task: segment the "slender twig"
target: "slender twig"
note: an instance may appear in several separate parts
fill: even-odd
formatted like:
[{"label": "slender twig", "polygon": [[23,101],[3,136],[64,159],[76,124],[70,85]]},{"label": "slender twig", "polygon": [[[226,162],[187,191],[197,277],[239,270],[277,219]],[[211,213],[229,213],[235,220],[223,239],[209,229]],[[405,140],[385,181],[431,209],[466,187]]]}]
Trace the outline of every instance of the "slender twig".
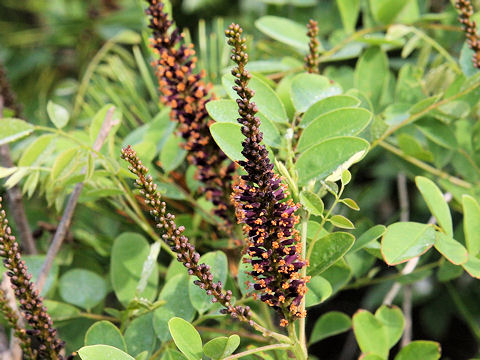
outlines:
[{"label": "slender twig", "polygon": [[[23,203],[22,194],[18,184],[7,190],[7,197],[11,211],[11,213],[17,227],[24,250],[26,254],[37,254],[37,250],[30,228]],[[10,150],[8,145],[0,146],[0,162],[2,166],[10,168],[14,166],[13,162],[11,158]],[[4,101],[3,95],[0,95],[0,119],[3,115]]]},{"label": "slender twig", "polygon": [[462,91],[454,95],[437,102],[429,106],[421,111],[411,115],[406,119],[396,125],[391,127],[377,139],[371,143],[371,149],[378,145],[382,145],[382,142],[396,131],[401,128],[419,119],[424,116],[431,111],[441,106],[450,102],[458,99],[467,94],[480,87],[480,82],[476,82],[476,83]]},{"label": "slender twig", "polygon": [[196,326],[196,329],[200,331],[217,333],[222,334],[230,335],[235,334],[239,335],[242,338],[246,338],[259,342],[269,342],[267,341],[269,340],[262,336],[250,333],[244,331],[230,330],[226,329],[209,327],[205,326]]},{"label": "slender twig", "polygon": [[223,359],[226,360],[236,359],[261,352],[273,350],[277,350],[284,349],[286,350],[292,347],[288,344],[274,344],[272,345],[268,345],[263,347],[259,347],[254,349],[249,350],[226,357]]},{"label": "slender twig", "polygon": [[442,179],[447,180],[453,184],[460,186],[464,188],[471,188],[472,184],[466,181],[442,171],[432,166],[427,164],[420,160],[403,152],[399,149],[392,145],[384,141],[382,141],[377,144],[385,149],[398,156],[404,160]]},{"label": "slender twig", "polygon": [[[65,209],[50,246],[35,285],[40,293],[41,292],[54,260],[61,246],[70,226],[77,203],[84,184],[83,182],[80,182],[75,185],[74,189],[69,198]],[[105,119],[101,127],[92,149],[96,152],[99,152],[113,126],[118,123],[118,119],[113,119],[115,108],[111,107],[107,112]],[[82,173],[86,172],[86,169],[82,169]]]},{"label": "slender twig", "polygon": [[[302,251],[301,258],[306,260],[307,250],[307,239],[308,217],[309,217],[307,212],[303,211],[301,218],[301,237]],[[299,341],[305,353],[307,353],[306,338],[306,321],[305,317],[299,319]],[[300,304],[300,310],[301,312],[305,311],[306,307],[306,297],[304,296]],[[301,269],[301,276],[306,278],[307,272],[307,268],[306,266]]]},{"label": "slender twig", "polygon": [[401,347],[403,348],[411,342],[412,338],[412,323],[413,325],[412,316],[412,284],[408,284],[404,286],[403,293],[403,304],[402,308],[404,315],[405,320],[404,327],[404,331],[401,342]]}]

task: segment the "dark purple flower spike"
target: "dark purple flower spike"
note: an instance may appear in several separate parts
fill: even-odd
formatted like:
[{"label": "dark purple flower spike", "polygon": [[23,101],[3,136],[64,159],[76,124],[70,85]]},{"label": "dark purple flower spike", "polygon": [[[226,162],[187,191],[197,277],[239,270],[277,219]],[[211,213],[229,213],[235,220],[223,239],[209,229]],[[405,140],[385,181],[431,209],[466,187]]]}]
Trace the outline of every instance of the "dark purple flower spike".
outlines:
[{"label": "dark purple flower spike", "polygon": [[206,196],[215,206],[214,213],[226,221],[226,231],[233,221],[233,210],[228,200],[231,189],[232,174],[235,170],[235,164],[231,162],[216,144],[209,131],[209,126],[213,121],[209,116],[204,105],[215,97],[210,90],[211,84],[206,85],[203,80],[204,72],[194,73],[196,62],[195,52],[192,45],[188,46],[182,43],[183,36],[177,28],[173,29],[173,24],[164,10],[164,4],[158,0],[149,0],[149,6],[146,12],[150,17],[150,27],[153,31],[152,46],[159,55],[158,59],[151,64],[156,68],[156,75],[159,81],[159,87],[162,94],[161,101],[171,108],[171,120],[180,122],[179,130],[185,141],[184,147],[188,152],[187,161],[197,167],[196,178],[203,183]]},{"label": "dark purple flower spike", "polygon": [[273,165],[269,159],[267,149],[261,143],[264,135],[259,131],[260,121],[256,114],[258,110],[252,99],[254,92],[246,86],[251,76],[245,68],[248,61],[246,50],[245,39],[241,37],[242,29],[238,24],[232,24],[226,31],[228,42],[232,47],[231,59],[238,65],[232,70],[236,84],[233,88],[239,96],[237,100],[240,117],[238,121],[242,126],[242,132],[244,137],[242,153],[247,160],[238,162],[245,169],[246,173],[234,188],[232,199],[235,205],[238,222],[244,224],[243,229],[247,239],[246,259],[253,267],[251,274],[255,282],[254,287],[263,302],[274,308],[282,316],[281,325],[285,326],[296,318],[305,317],[306,313],[300,310],[300,304],[307,289],[306,284],[309,279],[301,277],[300,270],[307,264],[300,256],[302,248],[298,232],[295,227],[299,220],[295,213],[299,206],[287,199],[287,188],[273,171]]}]

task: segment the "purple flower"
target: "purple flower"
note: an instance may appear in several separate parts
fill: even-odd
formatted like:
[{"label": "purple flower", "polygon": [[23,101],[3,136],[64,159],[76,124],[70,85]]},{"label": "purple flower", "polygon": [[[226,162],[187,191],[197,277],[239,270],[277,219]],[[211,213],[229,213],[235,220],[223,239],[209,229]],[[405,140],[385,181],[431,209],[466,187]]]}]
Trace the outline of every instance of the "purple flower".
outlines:
[{"label": "purple flower", "polygon": [[148,0],[150,5],[146,11],[150,18],[150,27],[153,31],[152,46],[159,55],[158,59],[151,64],[156,68],[156,75],[159,81],[162,102],[171,107],[171,120],[180,122],[179,130],[185,141],[184,148],[188,151],[187,160],[197,167],[196,178],[203,183],[206,196],[215,206],[214,213],[230,224],[233,217],[233,210],[228,200],[231,189],[232,174],[235,170],[235,164],[228,159],[212,138],[208,127],[213,121],[208,115],[204,105],[215,97],[211,92],[211,84],[206,85],[203,80],[204,72],[194,74],[196,63],[195,52],[192,45],[188,46],[181,44],[183,36],[176,27],[172,30],[173,24],[164,10],[164,4],[158,0]]},{"label": "purple flower", "polygon": [[7,274],[10,278],[11,286],[18,301],[20,309],[31,328],[27,333],[37,339],[39,343],[38,347],[35,351],[38,359],[44,359],[59,360],[64,358],[59,354],[64,346],[64,342],[57,338],[57,331],[54,327],[51,319],[46,309],[43,305],[43,301],[31,280],[31,274],[29,274],[25,263],[21,258],[18,244],[11,232],[5,212],[2,208],[2,199],[0,196],[0,256],[4,258],[4,265],[7,270]]},{"label": "purple flower", "polygon": [[301,311],[299,305],[307,289],[306,284],[308,278],[302,278],[299,271],[307,264],[301,257],[301,244],[298,232],[295,227],[299,220],[295,213],[298,207],[291,199],[285,200],[288,196],[287,188],[273,171],[273,165],[270,161],[267,150],[261,143],[264,135],[259,131],[260,121],[256,114],[258,110],[254,102],[250,102],[254,92],[247,87],[251,75],[244,69],[249,57],[246,51],[245,39],[241,37],[242,30],[239,25],[231,24],[226,32],[229,45],[233,46],[231,59],[238,65],[232,71],[236,84],[233,88],[240,97],[237,101],[240,117],[238,121],[242,126],[242,132],[245,136],[242,153],[247,160],[238,162],[247,172],[234,187],[232,199],[235,205],[238,223],[244,223],[243,230],[247,238],[246,259],[252,266],[251,274],[255,282],[254,287],[262,301],[275,309],[282,316],[281,325],[285,326],[296,318],[305,317],[305,311]]}]

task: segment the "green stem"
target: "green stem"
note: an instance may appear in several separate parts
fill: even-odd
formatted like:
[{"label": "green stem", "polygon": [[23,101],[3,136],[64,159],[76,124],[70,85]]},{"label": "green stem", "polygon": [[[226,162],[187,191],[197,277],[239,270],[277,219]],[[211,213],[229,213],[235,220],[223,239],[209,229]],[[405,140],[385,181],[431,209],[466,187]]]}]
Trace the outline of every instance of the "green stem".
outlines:
[{"label": "green stem", "polygon": [[384,141],[380,141],[378,144],[385,149],[416,166],[440,178],[447,180],[453,184],[466,188],[471,188],[473,185],[459,178],[452,176],[451,175],[433,167],[416,158],[411,156],[404,153],[399,149],[392,145]]},{"label": "green stem", "polygon": [[[389,281],[396,280],[405,276],[407,276],[399,272],[398,273],[378,278],[372,279],[366,278],[359,279],[353,283],[343,287],[342,290],[355,289],[362,288],[360,287],[375,285],[384,282]],[[438,260],[440,261],[433,262],[417,268],[409,274],[409,276],[418,273],[432,269],[440,265],[442,259]]]},{"label": "green stem", "polygon": [[292,342],[292,351],[295,355],[295,359],[300,360],[306,360],[309,358],[305,349],[302,345],[297,337],[294,321],[288,324],[288,331],[289,337]]},{"label": "green stem", "polygon": [[335,200],[334,202],[324,217],[323,217],[318,230],[316,232],[309,246],[308,251],[306,256],[306,260],[309,260],[315,244],[319,239],[319,237],[320,233],[329,217],[336,206],[339,202],[343,193],[344,189],[344,185],[342,184],[338,194],[334,194],[335,196]]},{"label": "green stem", "polygon": [[249,350],[239,353],[223,358],[224,360],[237,359],[243,357],[261,352],[273,350],[284,349],[286,350],[292,347],[288,344],[272,344],[274,345],[269,345]]},{"label": "green stem", "polygon": [[437,102],[431,105],[422,111],[411,115],[408,118],[396,125],[391,127],[377,139],[373,141],[371,145],[370,150],[381,143],[384,140],[396,131],[401,128],[413,122],[427,114],[429,112],[439,107],[452,101],[456,100],[480,87],[480,82],[476,82],[475,84],[456,94],[443,100]]},{"label": "green stem", "polygon": [[[307,251],[307,236],[309,213],[304,210],[301,216],[301,233],[302,255],[302,259],[306,259]],[[305,329],[306,325],[306,318],[304,317],[299,319],[299,341],[305,353],[307,352],[306,341],[306,333]],[[306,307],[306,299],[304,295],[300,304],[300,312],[303,313]],[[306,277],[307,273],[307,266],[304,266],[301,271],[301,276],[302,278]]]},{"label": "green stem", "polygon": [[410,27],[410,30],[418,36],[422,38],[425,42],[429,43],[432,47],[436,49],[440,55],[442,55],[452,66],[452,67],[457,74],[461,74],[463,72],[462,71],[453,57],[437,42],[422,31],[419,30],[414,27]]}]

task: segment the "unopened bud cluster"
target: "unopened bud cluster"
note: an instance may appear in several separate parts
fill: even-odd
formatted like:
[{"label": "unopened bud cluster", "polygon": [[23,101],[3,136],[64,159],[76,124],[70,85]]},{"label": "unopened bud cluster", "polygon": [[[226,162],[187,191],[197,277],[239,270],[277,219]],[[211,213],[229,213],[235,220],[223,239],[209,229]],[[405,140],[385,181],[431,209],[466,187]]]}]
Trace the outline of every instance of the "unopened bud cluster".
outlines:
[{"label": "unopened bud cluster", "polygon": [[0,290],[0,311],[3,315],[12,329],[16,338],[19,339],[20,347],[22,348],[23,356],[23,360],[35,360],[35,354],[31,346],[31,342],[29,337],[25,329],[20,326],[18,317],[14,310],[9,306],[8,301],[5,294],[3,290]]},{"label": "unopened bud cluster", "polygon": [[307,35],[309,38],[309,51],[308,55],[304,59],[307,72],[312,73],[319,73],[318,65],[319,67],[319,52],[318,54],[319,41],[317,37],[318,35],[318,23],[311,19],[307,25]]},{"label": "unopened bud cluster", "polygon": [[21,258],[18,244],[11,232],[5,212],[2,208],[2,200],[0,196],[0,256],[4,258],[3,262],[10,280],[15,296],[19,303],[19,307],[23,315],[31,329],[27,330],[27,334],[37,339],[39,344],[35,354],[37,359],[59,360],[64,358],[59,354],[64,345],[62,341],[57,338],[57,332],[39,294],[31,280],[31,274],[28,273],[25,263]]},{"label": "unopened bud cluster", "polygon": [[301,243],[295,226],[298,222],[298,217],[294,214],[298,207],[292,200],[286,200],[288,195],[286,187],[275,173],[266,148],[261,142],[264,136],[260,130],[260,121],[256,114],[258,110],[252,99],[254,93],[247,85],[251,76],[245,68],[248,58],[246,51],[246,39],[241,36],[243,28],[233,23],[226,31],[228,42],[232,47],[231,59],[238,65],[232,70],[236,85],[232,88],[238,93],[237,105],[240,117],[238,121],[242,126],[242,132],[245,138],[242,143],[243,149],[242,153],[246,159],[238,162],[246,171],[234,188],[232,200],[235,205],[238,222],[244,224],[243,230],[247,238],[246,261],[252,265],[251,275],[255,282],[254,286],[263,302],[274,308],[282,316],[281,325],[286,326],[291,320],[307,315],[301,309],[300,304],[307,288],[305,283],[309,280],[301,277],[300,270],[307,264],[301,257]]},{"label": "unopened bud cluster", "polygon": [[193,74],[197,62],[193,48],[181,43],[183,36],[177,28],[173,29],[173,24],[164,10],[164,3],[158,0],[149,0],[149,6],[146,12],[150,19],[150,27],[153,31],[152,45],[160,57],[151,64],[155,67],[161,93],[161,101],[171,108],[171,120],[180,122],[180,132],[185,141],[184,147],[188,152],[187,158],[189,162],[197,167],[197,179],[203,183],[205,195],[215,206],[214,213],[229,223],[234,215],[228,199],[231,188],[232,175],[235,169],[235,164],[228,159],[212,138],[208,127],[213,121],[209,116],[204,105],[214,97],[210,92],[211,85],[206,85],[203,80],[204,73]]},{"label": "unopened bud cluster", "polygon": [[197,277],[195,284],[206,291],[207,294],[213,297],[211,302],[218,302],[225,308],[221,311],[230,315],[243,321],[250,322],[250,307],[233,306],[231,302],[232,298],[232,291],[223,291],[223,286],[221,282],[213,282],[213,276],[208,265],[199,263],[200,256],[188,239],[183,233],[185,229],[183,226],[177,226],[175,222],[175,216],[166,212],[166,203],[162,201],[161,197],[157,190],[157,185],[153,183],[152,175],[148,175],[148,170],[142,163],[132,148],[129,146],[122,150],[122,158],[129,162],[129,170],[138,177],[135,182],[145,200],[146,204],[150,206],[152,210],[150,212],[155,219],[157,228],[163,230],[162,238],[177,255],[177,260],[182,263],[188,269],[188,273]]},{"label": "unopened bud cluster", "polygon": [[469,47],[473,50],[474,54],[472,59],[474,67],[480,68],[480,38],[477,33],[477,29],[475,21],[471,19],[474,11],[470,0],[456,0],[455,6],[459,12],[459,20],[465,33]]}]

